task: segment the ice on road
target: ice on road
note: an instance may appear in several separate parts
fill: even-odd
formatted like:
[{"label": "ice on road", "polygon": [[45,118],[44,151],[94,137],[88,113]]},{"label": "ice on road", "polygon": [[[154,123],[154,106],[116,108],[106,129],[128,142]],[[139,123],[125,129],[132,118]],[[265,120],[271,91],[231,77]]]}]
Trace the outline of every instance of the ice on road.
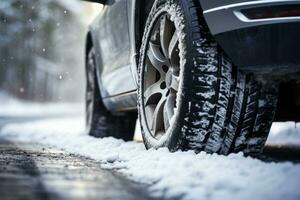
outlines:
[{"label": "ice on road", "polygon": [[[71,118],[46,119],[34,122],[14,123],[3,126],[0,132],[0,138],[12,141],[25,142],[35,142],[54,146],[76,154],[85,156],[100,161],[102,168],[115,170],[134,181],[149,184],[149,190],[152,195],[157,197],[174,198],[180,197],[185,200],[197,200],[202,199],[207,200],[220,199],[224,200],[241,199],[245,200],[249,199],[262,200],[270,199],[274,200],[291,199],[300,200],[300,165],[287,162],[281,163],[268,163],[252,158],[246,158],[241,154],[234,154],[227,156],[213,155],[204,153],[196,154],[192,152],[182,152],[170,153],[167,149],[151,150],[147,151],[142,143],[134,142],[125,142],[113,138],[97,139],[87,136],[84,132],[84,120],[80,117],[74,117]],[[277,133],[270,137],[276,141],[280,139],[276,127],[272,131]],[[296,129],[288,138],[292,138],[299,129]]]}]

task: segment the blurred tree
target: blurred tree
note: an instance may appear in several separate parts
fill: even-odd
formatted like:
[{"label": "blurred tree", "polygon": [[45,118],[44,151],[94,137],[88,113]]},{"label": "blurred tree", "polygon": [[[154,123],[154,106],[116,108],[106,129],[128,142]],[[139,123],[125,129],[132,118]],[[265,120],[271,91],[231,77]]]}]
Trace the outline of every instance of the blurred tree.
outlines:
[{"label": "blurred tree", "polygon": [[83,52],[84,42],[84,25],[80,13],[81,9],[81,4],[76,1],[47,0],[43,1],[37,0],[3,0],[0,4],[0,89],[1,89],[16,97],[28,100],[47,101],[66,100],[68,101],[81,99],[84,87],[82,83],[83,71],[83,60],[84,56]]}]

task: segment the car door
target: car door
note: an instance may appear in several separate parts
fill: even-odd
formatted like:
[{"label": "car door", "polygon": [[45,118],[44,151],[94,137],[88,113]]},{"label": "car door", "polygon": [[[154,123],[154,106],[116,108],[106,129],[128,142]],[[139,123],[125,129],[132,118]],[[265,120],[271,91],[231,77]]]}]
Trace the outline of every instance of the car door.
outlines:
[{"label": "car door", "polygon": [[102,96],[104,98],[108,98],[135,91],[137,87],[131,70],[131,66],[133,61],[131,40],[130,37],[129,15],[128,0],[108,0],[105,5],[101,15],[96,21],[97,25],[97,37],[99,42],[98,46],[100,51],[101,59],[100,74],[99,74],[101,81]]}]

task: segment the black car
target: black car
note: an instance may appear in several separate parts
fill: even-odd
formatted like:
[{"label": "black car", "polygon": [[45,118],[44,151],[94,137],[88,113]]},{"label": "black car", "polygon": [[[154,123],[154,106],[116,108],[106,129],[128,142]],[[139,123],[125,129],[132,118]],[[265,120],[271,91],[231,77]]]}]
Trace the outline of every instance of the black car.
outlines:
[{"label": "black car", "polygon": [[170,151],[183,150],[205,151],[211,153],[227,154],[240,151],[253,155],[261,152],[266,141],[273,121],[299,121],[300,91],[299,81],[300,69],[300,1],[295,0],[126,0],[88,0],[104,4],[103,9],[92,25],[87,36],[86,57],[87,86],[86,99],[86,117],[88,134],[98,137],[112,136],[126,140],[132,140],[138,113],[144,142],[147,148],[168,147]]}]

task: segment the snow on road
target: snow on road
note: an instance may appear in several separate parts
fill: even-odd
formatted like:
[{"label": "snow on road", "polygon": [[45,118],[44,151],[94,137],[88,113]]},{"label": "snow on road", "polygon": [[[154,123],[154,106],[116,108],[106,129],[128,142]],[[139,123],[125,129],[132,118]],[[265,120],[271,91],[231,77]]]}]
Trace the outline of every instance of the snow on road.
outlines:
[{"label": "snow on road", "polygon": [[[181,197],[185,200],[197,200],[201,199],[206,200],[220,199],[225,200],[229,199],[248,200],[263,200],[267,199],[278,200],[300,199],[300,191],[299,187],[300,179],[300,165],[287,162],[283,163],[266,163],[256,159],[250,158],[246,158],[241,154],[232,154],[227,157],[218,155],[212,155],[204,153],[196,154],[192,152],[183,152],[169,153],[167,149],[151,150],[146,151],[142,143],[132,142],[125,142],[111,138],[97,139],[87,136],[84,132],[84,120],[80,117],[51,119],[22,123],[14,123],[5,125],[0,132],[0,138],[8,139],[12,141],[29,142],[36,142],[57,147],[73,153],[89,157],[99,161],[103,168],[116,170],[132,180],[143,183],[151,184],[149,190],[153,196],[162,197]],[[278,133],[274,135],[273,140],[278,140]],[[274,130],[283,131],[276,126]]]},{"label": "snow on road", "polygon": [[2,92],[0,92],[0,103],[1,101],[0,117],[33,117],[44,116],[51,117],[49,116],[68,115],[74,115],[83,114],[84,112],[84,104],[82,103],[35,103],[25,102],[17,100]]},{"label": "snow on road", "polygon": [[296,124],[295,122],[287,122],[283,123],[273,123],[272,127],[267,143],[270,144],[285,144],[300,145],[300,123]]}]

